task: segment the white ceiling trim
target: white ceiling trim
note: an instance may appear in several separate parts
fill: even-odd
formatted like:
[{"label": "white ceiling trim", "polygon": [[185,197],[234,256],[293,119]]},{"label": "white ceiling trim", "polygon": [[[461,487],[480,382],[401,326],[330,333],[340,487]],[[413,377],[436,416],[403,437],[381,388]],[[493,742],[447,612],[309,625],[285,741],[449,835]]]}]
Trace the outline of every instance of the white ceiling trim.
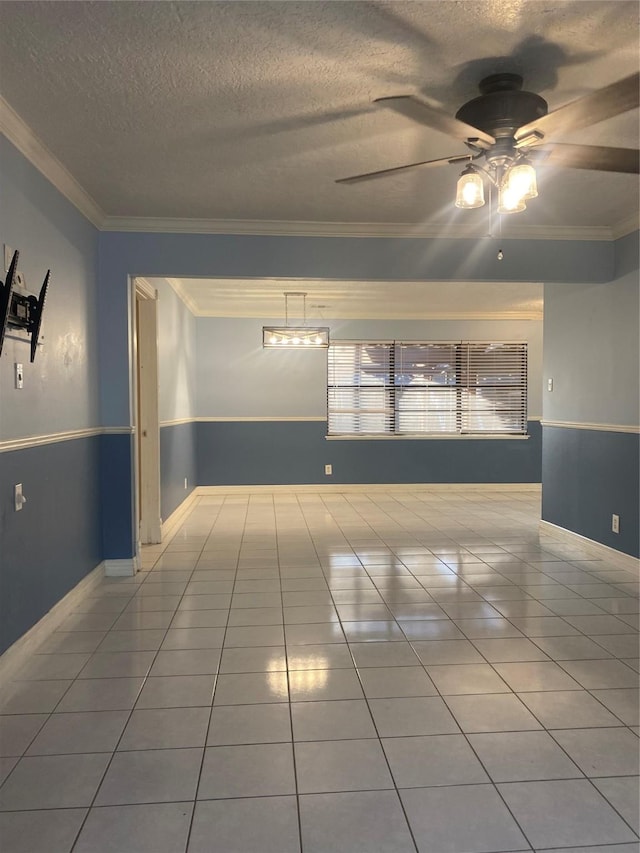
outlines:
[{"label": "white ceiling trim", "polygon": [[100,228],[105,218],[104,212],[64,166],[35,135],[31,129],[12,108],[5,99],[0,96],[0,130],[31,163],[96,227]]},{"label": "white ceiling trim", "polygon": [[[277,220],[230,220],[106,217],[101,226],[101,230],[152,233],[189,233],[276,236],[359,237],[432,238],[479,239],[488,236],[474,229],[426,226],[416,223],[378,223],[291,221]],[[509,226],[509,231],[501,235],[501,240],[514,239],[574,240],[590,241],[594,240],[609,241],[636,229],[632,227],[620,234],[614,233],[617,229],[601,226],[531,226],[525,227]]]},{"label": "white ceiling trim", "polygon": [[633,214],[612,227],[613,238],[618,239],[640,230],[640,212],[634,212]]},{"label": "white ceiling trim", "polygon": [[200,316],[207,316],[200,313],[196,303],[184,288],[181,280],[176,278],[167,278],[165,279],[170,286],[192,314],[197,317]]},{"label": "white ceiling trim", "polygon": [[[438,282],[383,280],[350,280],[346,282],[337,279],[237,277],[196,279],[163,277],[150,280],[155,287],[161,281],[170,286],[194,317],[263,321],[267,318],[279,316],[282,308],[280,300],[284,293],[293,289],[315,294],[312,300],[327,304],[309,304],[310,309],[322,309],[319,316],[322,324],[331,325],[347,319],[388,320],[418,319],[423,320],[508,320],[539,321],[543,317],[541,282],[529,282],[524,302],[504,294],[504,283],[483,283],[488,287],[499,285],[500,297],[495,304],[495,294],[469,300],[464,290],[472,283],[474,296],[478,297],[476,284],[469,282]],[[434,301],[433,288],[438,292],[444,287],[450,298]],[[411,295],[405,291],[415,291],[417,286],[419,293]],[[395,292],[392,300],[387,295]]]},{"label": "white ceiling trim", "polygon": [[145,277],[137,277],[134,279],[136,295],[146,300],[156,300],[158,296],[157,291]]},{"label": "white ceiling trim", "polygon": [[[401,312],[374,310],[363,307],[360,312],[347,311],[340,313],[340,321],[351,319],[374,320],[382,319],[395,320],[417,319],[422,320],[514,320],[533,321],[544,319],[542,310],[520,311],[495,311],[459,312],[454,310],[438,312],[418,311],[414,310]],[[198,310],[186,305],[195,317],[203,317],[229,319],[261,319],[258,317],[248,317],[247,314],[221,310],[215,311]],[[329,325],[337,318],[322,319],[322,324]]]},{"label": "white ceiling trim", "polygon": [[[183,219],[108,216],[58,159],[54,156],[4,98],[0,95],[0,130],[33,165],[99,230],[150,233],[187,233],[277,236],[366,237],[430,238],[474,239],[487,236],[463,227],[425,226],[418,223],[379,223],[252,220]],[[512,224],[501,239],[582,240],[612,241],[640,229],[640,215],[636,213],[612,227],[590,226],[536,226],[520,227]]]}]

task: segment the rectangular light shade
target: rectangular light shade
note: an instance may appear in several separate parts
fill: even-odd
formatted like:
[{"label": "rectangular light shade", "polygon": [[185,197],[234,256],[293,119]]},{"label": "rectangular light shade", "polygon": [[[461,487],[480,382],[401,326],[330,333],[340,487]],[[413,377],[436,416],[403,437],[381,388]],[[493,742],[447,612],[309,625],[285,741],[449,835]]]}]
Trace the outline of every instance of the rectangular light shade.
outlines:
[{"label": "rectangular light shade", "polygon": [[263,347],[286,348],[292,349],[327,348],[329,344],[329,327],[315,327],[265,326],[263,330]]}]

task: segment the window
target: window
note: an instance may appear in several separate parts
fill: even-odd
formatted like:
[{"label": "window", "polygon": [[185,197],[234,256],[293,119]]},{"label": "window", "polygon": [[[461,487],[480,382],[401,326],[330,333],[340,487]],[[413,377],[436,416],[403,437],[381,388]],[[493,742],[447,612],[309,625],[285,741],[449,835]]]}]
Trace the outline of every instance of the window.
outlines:
[{"label": "window", "polygon": [[331,343],[328,352],[328,431],[330,435],[527,434],[527,344],[506,342],[370,342],[342,341]]}]

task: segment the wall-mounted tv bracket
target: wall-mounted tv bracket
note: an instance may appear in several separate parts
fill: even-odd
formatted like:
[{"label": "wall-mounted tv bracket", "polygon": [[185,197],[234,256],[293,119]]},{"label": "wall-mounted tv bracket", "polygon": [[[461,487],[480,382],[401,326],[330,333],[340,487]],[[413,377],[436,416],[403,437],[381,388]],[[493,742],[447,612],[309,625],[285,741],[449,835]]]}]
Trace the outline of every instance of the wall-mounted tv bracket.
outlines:
[{"label": "wall-mounted tv bracket", "polygon": [[19,329],[27,332],[30,336],[30,362],[34,361],[38,343],[44,305],[50,279],[50,269],[47,272],[38,297],[32,294],[18,292],[13,289],[16,281],[19,253],[16,249],[13,255],[4,284],[0,283],[0,354],[1,356],[6,329]]}]

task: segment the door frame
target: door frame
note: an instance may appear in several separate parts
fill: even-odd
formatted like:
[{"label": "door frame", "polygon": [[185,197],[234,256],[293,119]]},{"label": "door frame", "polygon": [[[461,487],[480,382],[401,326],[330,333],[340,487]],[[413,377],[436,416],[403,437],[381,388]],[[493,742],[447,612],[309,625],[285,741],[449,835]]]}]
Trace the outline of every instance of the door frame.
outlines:
[{"label": "door frame", "polygon": [[133,413],[135,428],[133,475],[134,479],[136,538],[137,544],[156,544],[162,541],[162,528],[160,488],[160,439],[158,377],[157,318],[157,291],[145,278],[135,278],[133,292],[134,305],[132,377],[133,395]]}]

